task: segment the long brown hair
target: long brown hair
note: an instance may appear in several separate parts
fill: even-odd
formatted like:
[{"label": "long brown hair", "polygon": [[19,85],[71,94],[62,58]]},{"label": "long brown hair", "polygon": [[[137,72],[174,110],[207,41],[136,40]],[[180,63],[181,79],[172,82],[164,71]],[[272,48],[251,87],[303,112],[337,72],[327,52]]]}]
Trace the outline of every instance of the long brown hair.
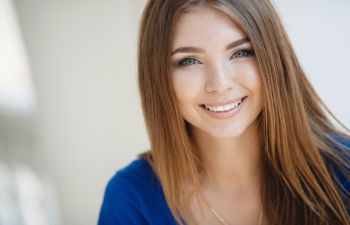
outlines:
[{"label": "long brown hair", "polygon": [[[340,123],[325,105],[307,79],[298,61],[278,15],[271,2],[266,0],[149,0],[145,8],[140,26],[138,53],[138,66],[139,86],[144,116],[151,144],[151,150],[142,156],[147,158],[159,178],[169,207],[178,223],[182,224],[188,217],[188,198],[185,194],[185,184],[189,184],[194,190],[198,189],[198,172],[202,169],[200,159],[196,150],[191,143],[190,126],[181,116],[169,75],[169,63],[174,27],[178,18],[184,10],[202,4],[206,4],[230,16],[245,32],[253,46],[264,87],[264,108],[259,117],[260,133],[262,138],[265,164],[265,176],[262,195],[264,208],[270,224],[307,225],[350,225],[350,220],[345,204],[350,202],[350,195],[334,176],[335,170],[339,171],[348,181],[350,170],[349,149],[343,143],[350,138],[348,129]],[[336,120],[347,132],[342,132],[333,125],[328,116]]]}]

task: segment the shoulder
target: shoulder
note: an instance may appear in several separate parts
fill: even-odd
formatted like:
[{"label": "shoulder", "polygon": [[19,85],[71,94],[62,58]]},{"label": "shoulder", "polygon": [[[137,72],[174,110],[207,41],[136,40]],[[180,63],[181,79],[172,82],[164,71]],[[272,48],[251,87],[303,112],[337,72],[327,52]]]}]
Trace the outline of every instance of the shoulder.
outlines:
[{"label": "shoulder", "polygon": [[145,186],[155,188],[159,188],[159,182],[157,177],[151,167],[149,163],[144,159],[139,158],[133,161],[128,165],[116,172],[116,173],[110,180],[107,187],[114,189],[116,188],[120,191],[119,189],[126,188],[130,191],[135,191]]},{"label": "shoulder", "polygon": [[[99,218],[99,225],[126,224],[152,224],[152,221],[161,221],[167,219],[171,219],[171,215],[164,198],[162,189],[157,177],[150,165],[145,159],[136,159],[128,165],[116,172],[116,173],[109,181],[106,188]],[[167,218],[163,217],[167,214]]]},{"label": "shoulder", "polygon": [[341,168],[334,162],[327,161],[329,162],[327,162],[329,169],[330,167],[331,172],[334,176],[335,182],[338,184],[342,191],[343,194],[345,190],[346,192],[350,192],[350,170],[349,172],[350,164],[350,139],[343,137],[339,136],[335,136],[334,138],[337,143],[337,146],[334,146],[335,151],[337,151],[342,159],[343,168]]},{"label": "shoulder", "polygon": [[346,147],[348,149],[344,150],[348,152],[346,153],[350,153],[349,149],[350,147],[350,139],[348,138],[347,138],[340,136],[334,136],[335,141],[336,141],[340,144]]}]

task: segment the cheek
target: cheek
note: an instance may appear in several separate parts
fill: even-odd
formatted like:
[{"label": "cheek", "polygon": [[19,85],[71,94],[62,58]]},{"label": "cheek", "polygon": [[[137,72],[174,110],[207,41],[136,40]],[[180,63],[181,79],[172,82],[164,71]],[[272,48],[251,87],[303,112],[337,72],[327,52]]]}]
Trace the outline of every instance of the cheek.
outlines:
[{"label": "cheek", "polygon": [[192,72],[193,73],[187,72],[179,72],[171,74],[171,76],[172,82],[175,93],[178,100],[178,101],[183,102],[187,102],[195,100],[196,96],[200,93],[203,88],[203,81],[202,77],[200,73]]},{"label": "cheek", "polygon": [[260,72],[259,72],[255,62],[251,61],[250,63],[240,65],[237,69],[239,76],[240,83],[247,89],[251,91],[254,95],[259,95],[260,98],[262,95],[262,85]]}]

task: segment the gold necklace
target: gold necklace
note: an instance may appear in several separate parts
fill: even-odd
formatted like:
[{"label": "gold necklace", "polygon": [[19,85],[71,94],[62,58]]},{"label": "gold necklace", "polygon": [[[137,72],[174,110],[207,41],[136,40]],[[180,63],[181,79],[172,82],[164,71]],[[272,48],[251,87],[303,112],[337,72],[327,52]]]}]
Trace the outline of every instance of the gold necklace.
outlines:
[{"label": "gold necklace", "polygon": [[[229,225],[221,215],[209,204],[204,195],[202,195],[203,199],[204,199],[205,203],[209,208],[211,212],[220,223],[220,224],[225,225]],[[261,225],[262,221],[263,213],[263,208],[261,205],[260,209],[258,223],[258,225]]]}]

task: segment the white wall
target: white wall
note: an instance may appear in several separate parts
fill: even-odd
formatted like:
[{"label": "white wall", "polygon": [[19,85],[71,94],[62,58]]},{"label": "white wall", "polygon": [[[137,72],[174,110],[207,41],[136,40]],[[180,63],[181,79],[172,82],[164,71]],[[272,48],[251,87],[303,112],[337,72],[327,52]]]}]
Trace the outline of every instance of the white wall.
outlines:
[{"label": "white wall", "polygon": [[337,0],[333,1],[327,0],[296,0],[292,1],[286,0],[274,0],[277,6],[300,60],[306,72],[312,83],[326,104],[337,117],[348,127],[350,127],[350,93],[349,89],[350,79],[350,59],[349,55],[350,49],[350,1],[344,0]]},{"label": "white wall", "polygon": [[[144,0],[48,0],[44,1],[32,0],[15,0],[23,33],[29,56],[38,98],[38,113],[36,119],[36,141],[39,166],[52,176],[57,186],[60,201],[63,223],[67,225],[83,225],[96,224],[97,216],[106,182],[116,170],[127,164],[139,152],[147,148],[148,144],[140,106],[136,82],[136,45],[137,23]],[[350,7],[348,1],[323,1],[317,0],[299,1],[275,0],[278,6],[301,62],[314,85],[322,97],[340,119],[350,126],[350,106],[348,86],[350,74],[349,60],[350,44],[349,13]]]},{"label": "white wall", "polygon": [[136,79],[136,44],[137,22],[142,4],[141,0],[102,0],[71,1],[61,0],[57,1],[15,0],[27,48],[37,91],[38,113],[36,120],[37,149],[41,158],[41,168],[52,175],[57,185],[64,225],[83,225],[96,224],[97,216],[106,182],[112,176],[116,169],[124,165],[148,146],[138,95]]}]

